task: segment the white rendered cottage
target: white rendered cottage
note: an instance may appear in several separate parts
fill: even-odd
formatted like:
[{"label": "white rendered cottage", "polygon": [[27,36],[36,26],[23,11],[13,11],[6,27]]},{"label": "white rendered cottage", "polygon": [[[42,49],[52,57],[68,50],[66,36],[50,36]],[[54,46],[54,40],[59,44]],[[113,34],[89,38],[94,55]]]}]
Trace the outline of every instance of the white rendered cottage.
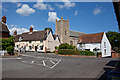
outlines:
[{"label": "white rendered cottage", "polygon": [[100,33],[89,34],[81,35],[79,38],[79,40],[77,45],[77,49],[82,50],[86,50],[95,52],[93,51],[96,49],[98,49],[98,52],[102,52],[102,57],[106,57],[111,56],[111,45],[107,37],[105,32],[102,32]]},{"label": "white rendered cottage", "polygon": [[15,40],[15,48],[13,49],[17,50],[22,47],[27,51],[32,51],[41,52],[45,52],[45,49],[50,52],[54,51],[55,50],[55,46],[59,46],[60,44],[60,42],[58,36],[53,35],[51,30],[36,31],[35,30],[34,32],[32,27],[30,27],[30,31],[25,33],[19,34],[21,35],[17,35],[17,31],[14,32]]}]

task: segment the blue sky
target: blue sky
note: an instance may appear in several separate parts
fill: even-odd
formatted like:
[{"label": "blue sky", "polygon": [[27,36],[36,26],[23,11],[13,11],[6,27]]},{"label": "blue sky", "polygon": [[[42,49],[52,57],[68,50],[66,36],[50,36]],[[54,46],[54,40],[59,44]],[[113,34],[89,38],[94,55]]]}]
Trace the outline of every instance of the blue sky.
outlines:
[{"label": "blue sky", "polygon": [[6,16],[7,18],[7,24],[11,32],[12,35],[15,29],[16,30],[17,30],[19,34],[23,32],[28,32],[31,25],[34,27],[34,30],[42,30],[46,27],[50,27],[52,28],[54,33],[55,33],[55,19],[59,19],[58,20],[63,16],[63,17],[65,20],[69,19],[70,29],[70,30],[82,32],[87,33],[94,33],[112,31],[117,31],[118,33],[118,27],[114,11],[113,6],[111,2],[73,2],[14,2],[16,3],[10,2],[3,2],[2,5],[2,16]]}]

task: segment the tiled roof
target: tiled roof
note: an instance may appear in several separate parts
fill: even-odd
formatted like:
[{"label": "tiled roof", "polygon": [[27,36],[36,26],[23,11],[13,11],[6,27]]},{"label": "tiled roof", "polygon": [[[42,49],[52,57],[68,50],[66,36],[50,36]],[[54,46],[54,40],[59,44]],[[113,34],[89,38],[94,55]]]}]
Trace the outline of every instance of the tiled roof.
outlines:
[{"label": "tiled roof", "polygon": [[100,33],[89,34],[81,35],[79,38],[78,44],[79,43],[100,43],[102,39],[104,32],[102,32]]},{"label": "tiled roof", "polygon": [[74,31],[70,31],[70,37],[79,37],[79,35],[84,35],[85,33]]},{"label": "tiled roof", "polygon": [[1,22],[0,23],[0,31],[9,32],[9,30],[6,24]]},{"label": "tiled roof", "polygon": [[47,34],[47,30],[42,30],[44,31],[35,31],[31,32],[23,33],[19,35],[17,35],[15,36],[15,40],[16,42],[19,41],[20,36],[22,39],[22,41],[31,41],[44,40],[45,39]]}]

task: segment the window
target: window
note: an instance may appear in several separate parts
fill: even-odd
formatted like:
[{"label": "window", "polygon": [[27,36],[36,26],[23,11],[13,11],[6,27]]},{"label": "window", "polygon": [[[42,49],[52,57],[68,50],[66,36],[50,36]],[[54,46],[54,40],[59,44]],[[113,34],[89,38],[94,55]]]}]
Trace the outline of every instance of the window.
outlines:
[{"label": "window", "polygon": [[41,40],[40,43],[43,43],[43,40]]},{"label": "window", "polygon": [[21,41],[23,38],[24,37],[19,37],[19,41]]},{"label": "window", "polygon": [[29,43],[32,43],[32,41],[29,41]]},{"label": "window", "polygon": [[70,41],[70,45],[74,46],[73,45],[73,41]]},{"label": "window", "polygon": [[104,49],[104,53],[106,56],[106,49]]},{"label": "window", "polygon": [[106,48],[106,42],[104,42],[104,48]]},{"label": "window", "polygon": [[40,50],[43,50],[43,46],[40,46]]},{"label": "window", "polygon": [[90,51],[90,49],[85,49],[86,51]]},{"label": "window", "polygon": [[65,34],[66,36],[66,32],[65,30]]},{"label": "window", "polygon": [[32,46],[29,46],[30,51],[32,48]]},{"label": "window", "polygon": [[17,45],[17,48],[19,48],[19,45]]}]

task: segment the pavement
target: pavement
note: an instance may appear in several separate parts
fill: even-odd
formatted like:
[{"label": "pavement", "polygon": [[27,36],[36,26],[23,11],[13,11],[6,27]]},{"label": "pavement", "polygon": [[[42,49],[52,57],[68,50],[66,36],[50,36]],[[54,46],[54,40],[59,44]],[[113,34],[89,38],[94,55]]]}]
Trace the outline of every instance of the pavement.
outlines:
[{"label": "pavement", "polygon": [[[111,67],[108,63],[110,63],[112,61],[116,61],[119,59],[115,58],[86,58],[88,57],[84,58],[76,57],[64,56],[56,55],[52,53],[47,54],[43,53],[28,52],[19,57],[6,58],[2,58],[2,77],[5,78],[101,78],[101,76],[105,75],[106,72],[105,67]],[[113,69],[115,67],[113,66],[112,66]]]}]

